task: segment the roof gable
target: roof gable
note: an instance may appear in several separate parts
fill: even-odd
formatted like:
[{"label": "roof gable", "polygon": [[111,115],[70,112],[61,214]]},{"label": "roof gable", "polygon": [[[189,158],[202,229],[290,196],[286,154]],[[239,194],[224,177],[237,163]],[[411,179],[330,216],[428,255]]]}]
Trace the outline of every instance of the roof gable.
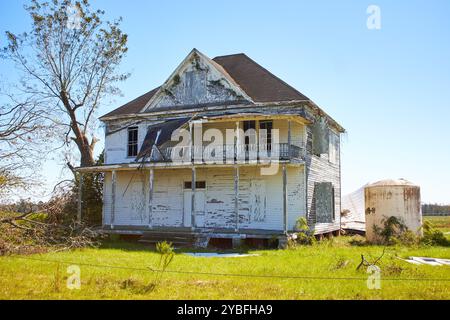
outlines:
[{"label": "roof gable", "polygon": [[245,102],[252,102],[252,100],[227,73],[222,67],[202,54],[198,50],[194,49],[182,62],[167,80],[149,100],[140,111],[144,113],[164,109],[171,109],[183,106],[195,106],[211,104],[229,104]]},{"label": "roof gable", "polygon": [[251,59],[243,53],[223,56],[210,59],[194,48],[163,85],[152,90],[124,105],[101,117],[101,119],[157,111],[190,109],[198,107],[237,104],[241,104],[310,101],[306,96],[277,77]]}]

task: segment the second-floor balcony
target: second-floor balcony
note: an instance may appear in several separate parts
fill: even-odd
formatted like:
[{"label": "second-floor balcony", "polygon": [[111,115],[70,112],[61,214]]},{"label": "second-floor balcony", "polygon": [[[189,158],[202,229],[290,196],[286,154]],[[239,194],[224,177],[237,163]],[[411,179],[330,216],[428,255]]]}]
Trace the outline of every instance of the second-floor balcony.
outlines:
[{"label": "second-floor balcony", "polygon": [[156,152],[160,154],[157,157],[153,151],[152,162],[171,162],[175,163],[179,162],[184,163],[188,162],[207,163],[232,163],[280,161],[286,161],[295,159],[300,160],[304,159],[304,148],[296,145],[285,143],[274,143],[270,144],[244,144],[238,145],[234,144],[197,146],[168,146],[159,148]]}]

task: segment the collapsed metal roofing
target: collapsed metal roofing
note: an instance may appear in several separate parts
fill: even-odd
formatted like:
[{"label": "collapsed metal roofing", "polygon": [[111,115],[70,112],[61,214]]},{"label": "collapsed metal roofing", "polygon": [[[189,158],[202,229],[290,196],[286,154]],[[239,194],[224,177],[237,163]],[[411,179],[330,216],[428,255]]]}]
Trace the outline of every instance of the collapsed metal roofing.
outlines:
[{"label": "collapsed metal roofing", "polygon": [[177,129],[181,127],[188,122],[191,118],[180,118],[180,119],[168,121],[154,125],[148,127],[147,133],[138,156],[136,157],[136,161],[142,158],[151,157],[151,153],[154,147],[158,148],[158,147],[171,140],[171,136],[173,132]]}]

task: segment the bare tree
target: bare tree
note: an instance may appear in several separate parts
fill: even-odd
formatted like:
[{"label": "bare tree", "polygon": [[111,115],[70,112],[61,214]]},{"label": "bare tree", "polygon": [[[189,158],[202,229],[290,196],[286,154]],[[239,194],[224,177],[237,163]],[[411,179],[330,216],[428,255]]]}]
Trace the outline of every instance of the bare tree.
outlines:
[{"label": "bare tree", "polygon": [[[21,78],[17,88],[21,95],[26,97],[31,105],[45,105],[45,112],[39,114],[41,120],[51,124],[55,132],[60,129],[63,134],[55,134],[56,137],[63,137],[63,143],[68,146],[73,141],[79,151],[81,167],[94,165],[94,147],[98,140],[95,134],[96,123],[95,114],[100,104],[106,96],[119,94],[117,83],[126,79],[129,75],[118,71],[119,64],[127,50],[127,35],[123,33],[119,27],[121,19],[111,22],[101,19],[105,12],[98,10],[92,10],[87,0],[78,1],[68,0],[57,0],[46,2],[34,0],[25,8],[32,19],[32,27],[30,32],[17,35],[11,32],[7,32],[8,45],[2,51],[3,58],[13,62],[20,72]],[[26,116],[26,109],[20,111]],[[24,109],[19,104],[17,109]],[[71,169],[72,164],[68,163]]]},{"label": "bare tree", "polygon": [[39,105],[32,102],[29,97],[24,99],[19,102],[15,96],[9,94],[2,88],[0,91],[0,194],[15,188],[27,186],[32,179],[30,176],[35,176],[36,167],[39,165],[39,161],[46,148],[46,142],[49,136],[48,128],[42,120],[41,117],[42,110]]}]

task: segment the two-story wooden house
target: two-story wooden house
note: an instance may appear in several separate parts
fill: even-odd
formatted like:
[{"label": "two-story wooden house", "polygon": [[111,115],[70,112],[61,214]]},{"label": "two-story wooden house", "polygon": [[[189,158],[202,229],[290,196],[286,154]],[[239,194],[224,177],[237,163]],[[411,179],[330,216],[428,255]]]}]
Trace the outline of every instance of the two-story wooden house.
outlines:
[{"label": "two-story wooden house", "polygon": [[144,234],[168,232],[206,238],[238,239],[283,237],[294,229],[298,218],[305,217],[317,234],[340,231],[341,176],[340,171],[340,135],[345,130],[312,101],[243,54],[222,56],[211,59],[194,49],[175,70],[165,83],[100,118],[105,125],[105,162],[104,166],[78,168],[79,172],[105,172],[104,191],[103,227],[110,232]]}]

